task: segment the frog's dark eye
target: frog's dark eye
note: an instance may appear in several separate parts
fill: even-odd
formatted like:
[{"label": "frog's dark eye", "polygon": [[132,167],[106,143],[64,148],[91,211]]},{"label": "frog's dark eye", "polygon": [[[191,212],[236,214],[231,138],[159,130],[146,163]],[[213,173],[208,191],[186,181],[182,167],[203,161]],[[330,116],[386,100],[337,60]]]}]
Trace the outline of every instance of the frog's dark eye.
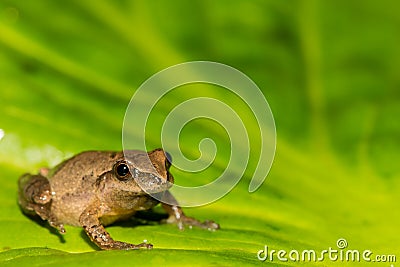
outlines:
[{"label": "frog's dark eye", "polygon": [[124,162],[120,162],[115,165],[114,170],[116,174],[119,179],[126,179],[130,172],[128,165]]}]

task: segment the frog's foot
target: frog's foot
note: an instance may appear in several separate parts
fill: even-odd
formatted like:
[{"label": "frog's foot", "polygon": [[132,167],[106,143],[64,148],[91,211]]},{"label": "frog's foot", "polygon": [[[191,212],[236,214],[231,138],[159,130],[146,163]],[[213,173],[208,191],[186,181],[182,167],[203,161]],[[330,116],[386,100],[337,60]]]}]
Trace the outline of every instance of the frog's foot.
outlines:
[{"label": "frog's foot", "polygon": [[81,214],[79,220],[84,230],[93,243],[94,243],[100,248],[106,250],[128,250],[144,248],[151,249],[154,245],[147,243],[142,243],[137,245],[119,241],[113,240],[112,238],[101,223],[99,219],[99,212],[98,207],[101,205],[97,202],[94,202]]},{"label": "frog's foot", "polygon": [[113,240],[109,234],[102,225],[94,225],[90,227],[83,227],[85,231],[92,241],[100,248],[104,250],[130,250],[143,248],[152,249],[153,245],[149,243],[141,243],[136,245],[124,242],[118,241]]},{"label": "frog's foot", "polygon": [[58,233],[65,234],[66,232],[66,231],[63,224],[61,223],[56,222],[56,220],[54,220],[51,218],[50,217],[49,222],[50,226],[57,229],[60,232]]},{"label": "frog's foot", "polygon": [[178,228],[182,231],[186,225],[190,228],[194,227],[193,226],[208,230],[213,231],[220,229],[220,225],[211,220],[207,220],[203,222],[200,221],[194,218],[183,215],[178,220],[175,216],[171,216],[164,222],[168,223],[172,223],[177,224]]},{"label": "frog's foot", "polygon": [[[166,191],[163,196],[165,201],[161,204],[165,211],[166,210],[169,215],[168,219],[163,222],[169,223],[173,223],[177,224],[179,229],[182,230],[184,229],[184,226],[189,226],[190,229],[193,226],[205,229],[214,231],[215,230],[220,229],[220,225],[211,220],[207,220],[203,222],[198,221],[194,218],[186,216],[176,200],[170,192]],[[167,204],[171,202],[173,204]]]}]

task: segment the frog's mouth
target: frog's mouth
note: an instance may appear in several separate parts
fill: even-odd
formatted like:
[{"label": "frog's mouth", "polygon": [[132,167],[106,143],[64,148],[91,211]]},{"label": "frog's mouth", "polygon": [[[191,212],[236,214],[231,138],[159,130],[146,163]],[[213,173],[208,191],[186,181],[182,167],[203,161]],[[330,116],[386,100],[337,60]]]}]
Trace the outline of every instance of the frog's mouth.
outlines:
[{"label": "frog's mouth", "polygon": [[132,175],[134,179],[141,188],[141,189],[147,193],[156,193],[165,191],[169,189],[173,184],[168,181],[166,180],[168,179],[163,178],[158,175],[154,175],[153,173],[142,172],[135,168],[132,171]]}]

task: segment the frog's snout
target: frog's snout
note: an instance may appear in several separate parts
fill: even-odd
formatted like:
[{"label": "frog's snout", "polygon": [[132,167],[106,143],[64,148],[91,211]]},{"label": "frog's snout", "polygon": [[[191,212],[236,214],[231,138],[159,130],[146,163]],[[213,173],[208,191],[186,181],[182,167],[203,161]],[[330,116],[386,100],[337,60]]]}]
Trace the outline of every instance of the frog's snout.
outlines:
[{"label": "frog's snout", "polygon": [[155,193],[164,191],[169,189],[172,185],[172,183],[165,179],[151,173],[140,172],[138,169],[134,169],[133,172],[133,177],[138,184],[145,192],[150,193]]}]

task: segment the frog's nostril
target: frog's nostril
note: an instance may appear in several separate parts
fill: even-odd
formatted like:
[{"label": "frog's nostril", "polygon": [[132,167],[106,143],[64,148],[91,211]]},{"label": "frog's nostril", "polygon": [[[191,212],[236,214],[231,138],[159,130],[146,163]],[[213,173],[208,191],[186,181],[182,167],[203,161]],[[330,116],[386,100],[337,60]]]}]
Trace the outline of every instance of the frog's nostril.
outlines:
[{"label": "frog's nostril", "polygon": [[139,174],[139,170],[135,168],[134,168],[133,172],[134,178],[138,178]]}]

